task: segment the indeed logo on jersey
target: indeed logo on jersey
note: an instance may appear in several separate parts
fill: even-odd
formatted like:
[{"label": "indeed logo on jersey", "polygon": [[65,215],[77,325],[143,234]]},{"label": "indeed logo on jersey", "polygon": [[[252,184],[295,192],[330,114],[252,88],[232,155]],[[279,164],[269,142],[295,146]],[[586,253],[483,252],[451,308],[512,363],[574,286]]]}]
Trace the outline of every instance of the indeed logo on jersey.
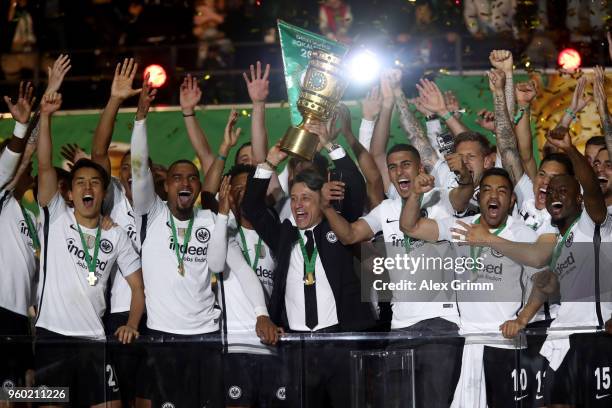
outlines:
[{"label": "indeed logo on jersey", "polygon": [[[189,245],[191,242],[186,245],[179,245],[179,252],[184,253],[188,255],[201,256],[206,256],[207,252],[208,246],[201,247],[193,245]],[[177,245],[172,236],[169,239],[169,249],[174,253],[176,250]]]},{"label": "indeed logo on jersey", "polygon": [[135,241],[137,240],[137,232],[135,226],[131,224],[128,224],[126,228],[126,230],[127,234],[130,239],[130,240]]},{"label": "indeed logo on jersey", "polygon": [[19,223],[19,227],[20,233],[29,239],[31,238],[30,235],[29,228],[25,220],[21,220]]},{"label": "indeed logo on jersey", "polygon": [[558,276],[560,280],[562,279],[570,272],[574,269],[576,263],[573,252],[570,252],[568,256],[562,261],[558,260],[555,269],[555,271]]},{"label": "indeed logo on jersey", "polygon": [[[255,271],[256,275],[260,278],[260,280],[264,279],[268,279],[272,280],[274,276],[273,271],[269,269],[263,268],[262,266],[258,266]],[[267,282],[261,281],[265,284]]]},{"label": "indeed logo on jersey", "polygon": [[[87,264],[85,260],[86,255],[84,250],[77,245],[77,241],[72,238],[67,238],[67,248],[70,254],[77,258],[77,265],[84,269],[88,268]],[[100,251],[99,255],[103,253],[108,253],[112,251],[112,243],[105,239],[100,240]],[[100,255],[96,262],[96,267],[97,271],[104,272],[106,267],[107,267],[108,261],[102,261]]]}]

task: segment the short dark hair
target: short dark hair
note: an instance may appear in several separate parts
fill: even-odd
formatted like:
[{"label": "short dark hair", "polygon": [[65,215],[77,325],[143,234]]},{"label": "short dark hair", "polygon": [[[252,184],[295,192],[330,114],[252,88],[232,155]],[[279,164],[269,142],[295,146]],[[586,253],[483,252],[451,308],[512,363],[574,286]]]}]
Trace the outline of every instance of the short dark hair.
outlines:
[{"label": "short dark hair", "polygon": [[251,146],[253,144],[249,141],[246,142],[239,146],[235,153],[234,160],[235,164],[238,160],[239,156],[241,150],[245,147]]},{"label": "short dark hair", "polygon": [[585,147],[593,145],[598,146],[606,146],[606,144],[604,136],[593,136],[587,140],[585,144]]},{"label": "short dark hair", "polygon": [[454,146],[455,152],[459,145],[463,142],[476,142],[480,144],[483,154],[487,155],[493,152],[493,149],[490,142],[485,136],[480,133],[472,131],[466,131],[458,134],[455,138],[454,142]]},{"label": "short dark hair", "polygon": [[401,152],[405,151],[410,153],[415,156],[416,159],[420,162],[421,159],[419,151],[413,146],[409,144],[402,143],[400,144],[396,144],[389,149],[386,155],[387,160],[389,156],[394,153]]},{"label": "short dark hair", "polygon": [[245,164],[235,164],[227,173],[227,175],[232,177],[240,175],[246,173],[250,175],[250,174],[254,173],[256,168],[254,166]]},{"label": "short dark hair", "polygon": [[550,153],[544,157],[540,163],[540,169],[544,163],[550,161],[558,162],[564,166],[567,174],[573,176],[575,175],[572,163],[570,159],[566,154],[562,153]]},{"label": "short dark hair", "polygon": [[110,176],[103,167],[99,164],[91,160],[86,158],[82,158],[77,161],[73,166],[71,170],[69,176],[70,186],[72,189],[72,183],[74,179],[76,172],[81,169],[86,168],[90,168],[96,170],[101,176],[104,188],[107,189],[110,182]]},{"label": "short dark hair", "polygon": [[[313,167],[323,178],[327,178],[328,168],[329,164],[327,160],[324,156],[317,152],[314,156],[312,161]],[[299,163],[304,161],[304,160],[296,157],[292,157],[288,163],[289,168],[295,169]]]},{"label": "short dark hair", "polygon": [[199,170],[195,164],[191,161],[186,159],[179,159],[171,164],[168,168],[168,172],[170,172],[174,166],[181,164],[186,164],[191,165],[197,172],[199,176]]},{"label": "short dark hair", "polygon": [[296,175],[293,180],[293,185],[300,183],[304,183],[310,190],[315,191],[321,191],[322,187],[325,182],[325,180],[322,176],[317,170],[313,169],[305,169]]},{"label": "short dark hair", "polygon": [[53,167],[56,171],[56,173],[58,181],[64,181],[69,184],[71,184],[71,180],[72,178],[71,173],[62,168],[58,167]]},{"label": "short dark hair", "polygon": [[499,176],[504,178],[508,181],[510,188],[511,191],[515,190],[514,189],[514,184],[509,174],[505,169],[498,167],[493,167],[484,171],[479,185],[482,188],[484,182],[487,177],[495,176]]}]

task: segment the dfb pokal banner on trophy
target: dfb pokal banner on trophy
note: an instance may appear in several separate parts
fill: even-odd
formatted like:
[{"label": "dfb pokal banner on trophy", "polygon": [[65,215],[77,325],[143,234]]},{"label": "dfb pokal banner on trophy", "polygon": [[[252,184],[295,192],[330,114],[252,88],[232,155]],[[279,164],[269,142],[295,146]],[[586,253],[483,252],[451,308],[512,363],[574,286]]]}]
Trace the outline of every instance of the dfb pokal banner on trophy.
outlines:
[{"label": "dfb pokal banner on trophy", "polygon": [[297,102],[299,98],[301,89],[301,82],[308,65],[311,50],[317,49],[329,52],[341,58],[345,56],[349,48],[345,45],[322,36],[292,25],[278,19],[278,26],[280,42],[282,53],[285,78],[288,96],[288,103],[290,108],[291,124],[295,126],[299,125],[302,121],[302,117],[297,108]]}]

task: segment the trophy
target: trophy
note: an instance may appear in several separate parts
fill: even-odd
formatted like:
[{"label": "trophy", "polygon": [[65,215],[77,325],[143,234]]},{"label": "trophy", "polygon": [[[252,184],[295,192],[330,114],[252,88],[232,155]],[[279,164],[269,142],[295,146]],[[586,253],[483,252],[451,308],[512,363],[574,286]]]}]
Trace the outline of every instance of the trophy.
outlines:
[{"label": "trophy", "polygon": [[341,58],[321,50],[312,50],[297,103],[297,107],[304,120],[296,127],[290,127],[283,138],[280,146],[283,151],[293,156],[310,161],[313,159],[320,138],[316,135],[305,130],[305,125],[314,121],[327,122],[333,113],[347,86],[347,82],[344,76]]}]

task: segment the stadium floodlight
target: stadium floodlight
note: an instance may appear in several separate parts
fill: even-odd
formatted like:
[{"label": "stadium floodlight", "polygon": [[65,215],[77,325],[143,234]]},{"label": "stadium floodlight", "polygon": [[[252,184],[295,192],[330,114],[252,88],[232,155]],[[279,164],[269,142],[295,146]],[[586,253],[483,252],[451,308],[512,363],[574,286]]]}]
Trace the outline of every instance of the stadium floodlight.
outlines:
[{"label": "stadium floodlight", "polygon": [[574,49],[570,48],[566,48],[559,53],[558,59],[558,63],[563,69],[570,70],[574,70],[578,69],[581,65],[581,56],[579,52]]},{"label": "stadium floodlight", "polygon": [[379,58],[376,54],[369,50],[363,50],[354,54],[348,61],[348,67],[349,81],[354,81],[360,83],[366,83],[376,81],[379,77],[381,68]]},{"label": "stadium floodlight", "polygon": [[147,73],[150,75],[149,82],[151,83],[153,88],[159,88],[165,84],[167,80],[167,75],[165,69],[161,65],[153,64],[146,67],[142,76],[146,77]]}]

